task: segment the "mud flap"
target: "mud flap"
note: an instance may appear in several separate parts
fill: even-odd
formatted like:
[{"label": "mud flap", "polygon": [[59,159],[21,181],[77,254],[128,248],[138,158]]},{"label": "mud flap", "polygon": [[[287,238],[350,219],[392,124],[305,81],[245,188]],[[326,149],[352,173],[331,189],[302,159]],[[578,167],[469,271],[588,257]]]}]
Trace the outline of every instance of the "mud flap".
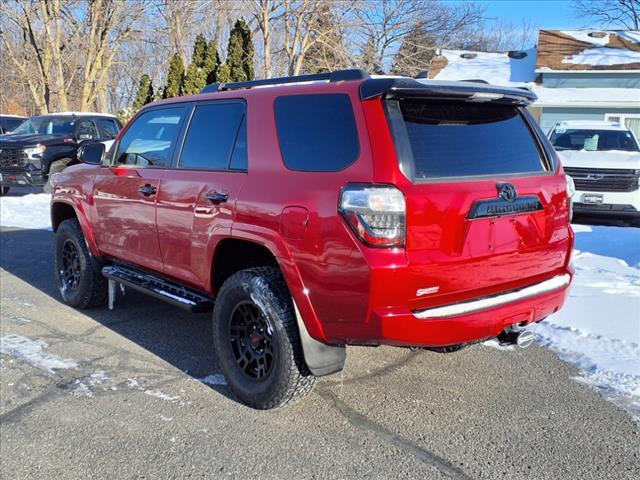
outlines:
[{"label": "mud flap", "polygon": [[306,363],[313,375],[318,376],[326,376],[341,371],[344,367],[346,356],[346,346],[339,346],[327,345],[312,338],[309,334],[303,321],[297,306],[294,301],[294,308],[300,335],[301,342]]}]

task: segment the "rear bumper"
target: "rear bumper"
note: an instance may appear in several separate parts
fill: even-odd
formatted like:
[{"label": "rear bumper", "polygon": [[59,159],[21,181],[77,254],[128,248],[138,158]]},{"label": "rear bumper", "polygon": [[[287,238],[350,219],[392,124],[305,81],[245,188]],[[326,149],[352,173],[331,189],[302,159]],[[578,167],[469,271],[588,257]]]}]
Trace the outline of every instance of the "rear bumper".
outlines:
[{"label": "rear bumper", "polygon": [[21,186],[42,185],[46,182],[40,170],[31,172],[24,169],[0,169],[0,186],[6,187]]},{"label": "rear bumper", "polygon": [[359,344],[381,344],[401,346],[437,347],[471,343],[495,337],[508,326],[516,324],[521,326],[540,321],[559,310],[563,305],[567,295],[573,272],[570,270],[545,281],[489,297],[478,298],[464,302],[422,310],[412,311],[405,307],[383,308],[373,311],[368,323],[368,333],[366,338],[351,337],[347,342]]}]

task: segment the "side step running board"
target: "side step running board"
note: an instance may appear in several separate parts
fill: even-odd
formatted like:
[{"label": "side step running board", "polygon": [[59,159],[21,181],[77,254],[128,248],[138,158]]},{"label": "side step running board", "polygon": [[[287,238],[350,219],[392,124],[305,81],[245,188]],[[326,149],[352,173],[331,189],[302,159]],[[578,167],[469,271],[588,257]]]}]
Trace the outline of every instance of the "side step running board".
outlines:
[{"label": "side step running board", "polygon": [[106,278],[138,291],[145,293],[193,313],[212,311],[214,303],[211,298],[202,293],[179,284],[132,268],[119,265],[110,265],[102,268],[102,273]]}]

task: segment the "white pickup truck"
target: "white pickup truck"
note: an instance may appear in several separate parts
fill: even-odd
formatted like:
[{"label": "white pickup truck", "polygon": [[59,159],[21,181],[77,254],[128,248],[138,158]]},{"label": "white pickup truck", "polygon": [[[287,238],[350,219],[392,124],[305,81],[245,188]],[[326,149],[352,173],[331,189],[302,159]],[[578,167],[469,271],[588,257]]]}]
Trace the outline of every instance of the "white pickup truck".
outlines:
[{"label": "white pickup truck", "polygon": [[613,219],[624,219],[635,225],[640,226],[640,150],[638,142],[632,131],[618,123],[603,121],[566,121],[555,124],[549,132],[548,136],[562,163],[566,174],[573,178],[576,191],[573,197],[574,210],[576,214],[598,215]]}]

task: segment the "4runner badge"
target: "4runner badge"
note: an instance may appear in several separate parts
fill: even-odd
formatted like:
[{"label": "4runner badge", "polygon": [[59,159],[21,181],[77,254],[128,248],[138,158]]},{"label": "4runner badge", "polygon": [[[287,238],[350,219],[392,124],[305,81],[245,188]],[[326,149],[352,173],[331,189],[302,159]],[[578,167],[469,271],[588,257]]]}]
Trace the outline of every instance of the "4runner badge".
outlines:
[{"label": "4runner badge", "polygon": [[437,293],[439,290],[439,286],[435,286],[433,287],[423,288],[417,289],[416,294],[417,298],[418,297],[430,294]]},{"label": "4runner badge", "polygon": [[514,185],[510,183],[497,183],[496,185],[498,192],[498,197],[508,202],[514,202],[517,197],[517,193],[516,189]]}]

